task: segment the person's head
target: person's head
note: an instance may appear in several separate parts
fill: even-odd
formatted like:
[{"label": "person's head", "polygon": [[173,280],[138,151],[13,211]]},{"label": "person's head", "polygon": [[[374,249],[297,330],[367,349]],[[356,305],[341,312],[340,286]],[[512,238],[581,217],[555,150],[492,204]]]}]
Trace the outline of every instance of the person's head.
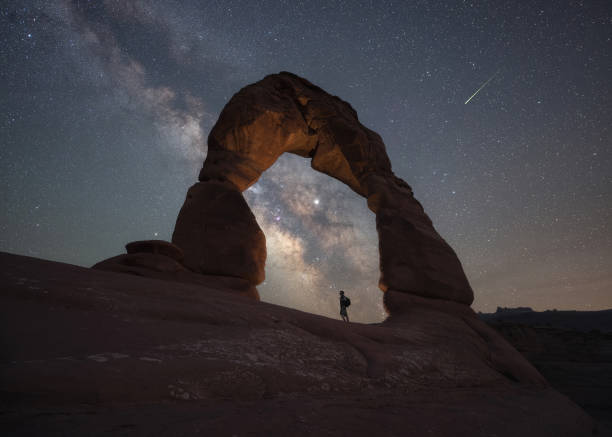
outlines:
[{"label": "person's head", "polygon": [[344,291],[342,290],[340,290],[339,293],[340,295],[344,295]]}]

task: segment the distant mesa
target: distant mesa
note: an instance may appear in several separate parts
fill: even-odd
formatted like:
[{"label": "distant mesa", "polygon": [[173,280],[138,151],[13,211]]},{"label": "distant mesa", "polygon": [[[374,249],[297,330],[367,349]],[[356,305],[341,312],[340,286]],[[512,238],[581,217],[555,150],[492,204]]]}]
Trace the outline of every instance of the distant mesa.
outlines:
[{"label": "distant mesa", "polygon": [[[385,305],[391,316],[406,312],[404,294],[447,300],[469,305],[473,302],[473,292],[458,258],[453,250],[437,232],[407,183],[393,174],[381,136],[361,124],[354,109],[347,103],[292,73],[284,72],[269,76],[237,92],[223,109],[208,138],[208,153],[197,183],[190,188],[178,216],[171,244],[137,242],[128,244],[128,257],[105,261],[93,267],[132,273],[137,271],[124,268],[127,262],[138,263],[138,273],[143,275],[149,266],[158,278],[161,271],[171,280],[176,271],[186,271],[196,274],[240,278],[255,287],[265,279],[266,244],[264,235],[242,194],[251,185],[284,153],[293,153],[311,159],[312,168],[340,180],[367,200],[367,206],[375,213],[379,242],[380,275],[379,286],[385,293]],[[155,261],[134,261],[139,253],[156,254]]]},{"label": "distant mesa", "polygon": [[509,307],[500,307],[498,306],[496,310],[496,314],[517,314],[533,312],[533,309],[529,307],[517,307],[513,308]]}]

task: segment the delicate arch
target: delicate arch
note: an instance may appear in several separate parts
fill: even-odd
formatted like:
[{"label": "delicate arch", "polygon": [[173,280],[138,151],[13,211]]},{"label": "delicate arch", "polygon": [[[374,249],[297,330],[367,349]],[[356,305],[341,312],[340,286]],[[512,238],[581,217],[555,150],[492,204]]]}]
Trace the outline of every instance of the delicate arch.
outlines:
[{"label": "delicate arch", "polygon": [[[384,291],[390,290],[472,304],[473,293],[456,254],[437,232],[407,183],[394,175],[381,136],[361,124],[354,109],[347,103],[292,73],[282,72],[265,78],[240,90],[225,106],[208,138],[208,154],[199,176],[200,181],[190,188],[177,220],[172,241],[185,252],[184,264],[191,270],[205,274],[232,276],[246,279],[255,285],[263,282],[266,253],[265,238],[241,193],[258,180],[262,172],[269,168],[281,154],[288,152],[311,158],[311,167],[341,181],[367,200],[368,207],[375,213],[379,242],[381,276],[378,286]],[[392,314],[395,309],[386,302]]]}]

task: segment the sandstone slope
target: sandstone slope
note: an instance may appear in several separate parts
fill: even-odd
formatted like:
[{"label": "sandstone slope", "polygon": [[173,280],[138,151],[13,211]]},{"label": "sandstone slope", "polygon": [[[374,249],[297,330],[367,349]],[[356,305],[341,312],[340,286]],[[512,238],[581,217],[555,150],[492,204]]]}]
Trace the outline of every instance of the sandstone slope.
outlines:
[{"label": "sandstone slope", "polygon": [[7,435],[98,435],[110,433],[114,435],[295,435],[574,436],[592,435],[593,423],[584,412],[550,387],[521,356],[463,305],[415,297],[407,318],[375,325],[350,324],[249,299],[227,289],[213,276],[208,285],[187,284],[83,268],[0,252],[0,318],[1,328],[0,391],[2,398],[0,429]]}]

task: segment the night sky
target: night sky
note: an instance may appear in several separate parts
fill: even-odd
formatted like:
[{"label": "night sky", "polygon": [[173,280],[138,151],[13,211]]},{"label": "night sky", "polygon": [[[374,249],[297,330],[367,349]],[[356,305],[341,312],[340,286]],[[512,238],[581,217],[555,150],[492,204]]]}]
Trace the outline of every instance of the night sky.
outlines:
[{"label": "night sky", "polygon": [[[382,135],[395,173],[409,183],[440,233],[457,252],[475,292],[475,310],[494,311],[497,306],[530,306],[538,310],[612,308],[612,1],[494,1],[490,2],[388,1],[55,1],[2,1],[0,21],[0,203],[0,250],[86,266],[123,252],[126,242],[144,239],[169,239],[188,187],[195,182],[206,152],[206,137],[227,100],[242,87],[278,71],[294,72],[351,103],[362,123]],[[337,290],[343,288],[352,299],[352,319],[371,322],[383,319],[382,294],[378,289],[378,247],[374,216],[363,199],[341,183],[310,168],[308,159],[286,154],[245,195],[268,239],[267,281],[258,288],[263,300],[338,318]]]}]

